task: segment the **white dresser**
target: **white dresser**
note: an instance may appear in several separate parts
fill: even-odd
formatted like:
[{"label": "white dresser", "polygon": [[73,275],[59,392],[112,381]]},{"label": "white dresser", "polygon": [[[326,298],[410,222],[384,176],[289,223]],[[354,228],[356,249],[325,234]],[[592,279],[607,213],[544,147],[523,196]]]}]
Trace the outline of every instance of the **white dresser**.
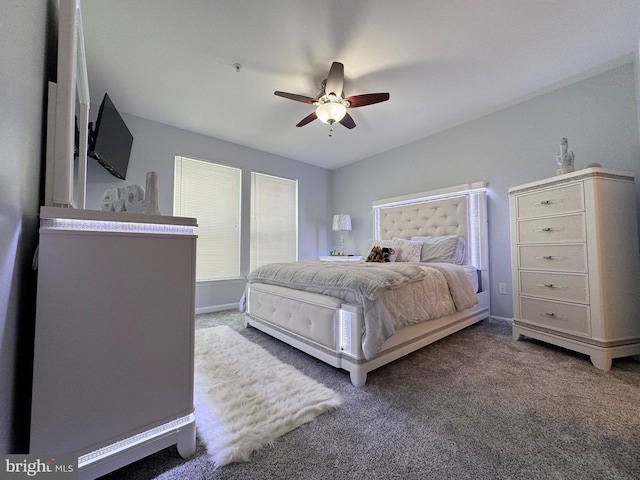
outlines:
[{"label": "white dresser", "polygon": [[609,371],[613,358],[640,354],[640,271],[634,177],[632,173],[599,168],[588,168],[509,189],[511,229],[513,296],[514,313],[513,336],[517,341],[527,336],[589,355],[595,367]]}]

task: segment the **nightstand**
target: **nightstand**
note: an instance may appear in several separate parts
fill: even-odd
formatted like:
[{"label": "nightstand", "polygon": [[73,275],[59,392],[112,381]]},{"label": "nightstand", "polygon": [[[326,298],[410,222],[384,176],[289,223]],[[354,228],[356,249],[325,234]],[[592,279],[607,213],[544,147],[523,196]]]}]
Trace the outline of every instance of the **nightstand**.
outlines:
[{"label": "nightstand", "polygon": [[318,258],[322,261],[340,262],[359,261],[362,259],[362,256],[351,255],[337,256],[333,255],[335,256],[321,256]]}]

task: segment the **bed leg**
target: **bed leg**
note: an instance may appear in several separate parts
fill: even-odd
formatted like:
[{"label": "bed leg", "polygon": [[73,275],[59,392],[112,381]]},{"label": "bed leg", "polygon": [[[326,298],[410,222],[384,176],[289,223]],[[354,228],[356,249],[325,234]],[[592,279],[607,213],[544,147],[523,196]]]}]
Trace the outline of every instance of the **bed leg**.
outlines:
[{"label": "bed leg", "polygon": [[350,373],[350,378],[351,382],[354,386],[359,388],[364,387],[367,377],[367,373],[365,372],[359,372],[353,371],[351,372]]}]

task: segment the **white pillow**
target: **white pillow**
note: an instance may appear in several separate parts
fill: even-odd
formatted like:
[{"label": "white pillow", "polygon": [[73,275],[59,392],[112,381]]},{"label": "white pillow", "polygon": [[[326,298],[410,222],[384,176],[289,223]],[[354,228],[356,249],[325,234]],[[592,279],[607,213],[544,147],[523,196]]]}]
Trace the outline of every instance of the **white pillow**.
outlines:
[{"label": "white pillow", "polygon": [[393,237],[392,242],[392,247],[397,253],[396,262],[420,262],[422,247],[422,242],[414,242],[409,240],[396,237]]},{"label": "white pillow", "polygon": [[465,242],[464,237],[456,235],[446,235],[442,236],[433,236],[411,237],[411,241],[417,241],[422,242],[421,262],[435,262],[460,264],[464,264],[464,254]]}]

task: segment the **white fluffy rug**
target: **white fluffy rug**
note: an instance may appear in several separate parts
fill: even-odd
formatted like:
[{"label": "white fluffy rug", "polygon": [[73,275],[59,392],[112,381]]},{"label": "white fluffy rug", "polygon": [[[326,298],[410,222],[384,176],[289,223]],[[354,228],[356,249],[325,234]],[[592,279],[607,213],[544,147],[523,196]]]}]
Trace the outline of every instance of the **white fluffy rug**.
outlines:
[{"label": "white fluffy rug", "polygon": [[291,366],[281,362],[266,351],[225,325],[197,330],[195,334],[195,393],[194,397],[197,431],[217,466],[239,461],[247,461],[254,451],[271,444],[279,437],[342,403],[340,396],[330,389],[307,377]]}]

